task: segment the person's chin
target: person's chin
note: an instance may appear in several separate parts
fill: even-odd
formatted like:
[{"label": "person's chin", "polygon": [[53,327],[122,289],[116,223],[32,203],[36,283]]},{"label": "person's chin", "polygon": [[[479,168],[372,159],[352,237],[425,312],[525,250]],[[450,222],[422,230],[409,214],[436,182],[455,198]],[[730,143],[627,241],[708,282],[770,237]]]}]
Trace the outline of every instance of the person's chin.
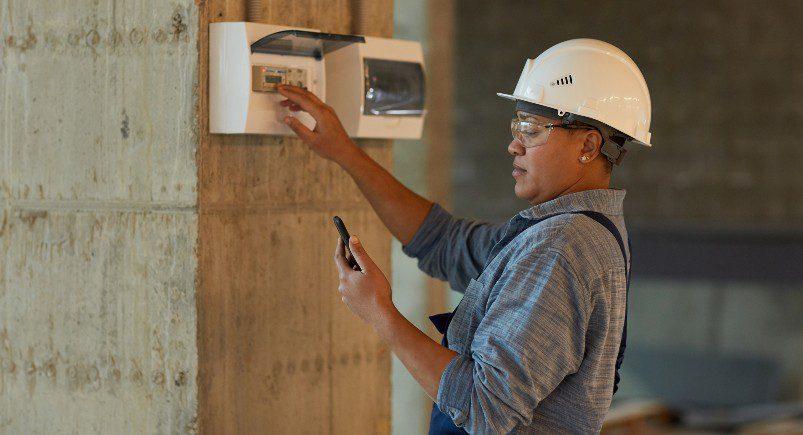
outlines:
[{"label": "person's chin", "polygon": [[516,196],[520,199],[524,200],[528,200],[532,196],[532,192],[526,187],[522,181],[517,180],[514,188],[514,192]]}]

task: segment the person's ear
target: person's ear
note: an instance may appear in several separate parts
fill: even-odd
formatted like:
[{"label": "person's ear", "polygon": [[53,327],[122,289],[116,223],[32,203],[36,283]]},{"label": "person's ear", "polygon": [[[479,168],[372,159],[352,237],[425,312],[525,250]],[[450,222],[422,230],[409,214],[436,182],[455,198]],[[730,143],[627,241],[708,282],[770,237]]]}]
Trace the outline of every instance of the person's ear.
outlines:
[{"label": "person's ear", "polygon": [[603,140],[602,137],[597,130],[582,130],[582,144],[580,157],[580,161],[583,163],[589,162],[595,159],[600,152]]}]

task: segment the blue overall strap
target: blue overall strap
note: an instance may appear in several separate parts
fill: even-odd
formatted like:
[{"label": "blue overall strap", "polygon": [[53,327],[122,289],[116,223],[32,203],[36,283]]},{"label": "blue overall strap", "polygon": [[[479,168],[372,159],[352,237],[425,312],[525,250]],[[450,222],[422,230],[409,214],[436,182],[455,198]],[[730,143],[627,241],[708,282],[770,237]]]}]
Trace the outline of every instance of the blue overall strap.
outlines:
[{"label": "blue overall strap", "polygon": [[[611,220],[601,213],[592,211],[579,211],[573,213],[585,215],[593,219],[605,227],[614,236],[618,243],[624,259],[626,276],[626,294],[625,317],[619,350],[616,359],[614,380],[613,395],[617,392],[620,379],[619,371],[623,362],[626,347],[627,327],[627,313],[630,278],[630,274],[628,264],[628,257],[621,234]],[[628,250],[632,253],[629,235],[628,237]]]}]

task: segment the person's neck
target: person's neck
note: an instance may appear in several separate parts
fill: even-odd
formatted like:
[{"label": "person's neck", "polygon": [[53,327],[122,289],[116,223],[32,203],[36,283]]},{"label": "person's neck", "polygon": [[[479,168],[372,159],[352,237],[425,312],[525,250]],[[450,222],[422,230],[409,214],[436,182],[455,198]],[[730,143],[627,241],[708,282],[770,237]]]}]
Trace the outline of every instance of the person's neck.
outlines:
[{"label": "person's neck", "polygon": [[610,189],[610,174],[603,175],[605,176],[583,178],[559,194],[558,196],[569,194],[586,190],[601,189]]},{"label": "person's neck", "polygon": [[594,177],[583,177],[575,183],[553,197],[539,201],[529,202],[534,206],[539,204],[556,198],[562,196],[586,190],[603,189],[610,189],[610,174],[603,174],[605,175]]}]

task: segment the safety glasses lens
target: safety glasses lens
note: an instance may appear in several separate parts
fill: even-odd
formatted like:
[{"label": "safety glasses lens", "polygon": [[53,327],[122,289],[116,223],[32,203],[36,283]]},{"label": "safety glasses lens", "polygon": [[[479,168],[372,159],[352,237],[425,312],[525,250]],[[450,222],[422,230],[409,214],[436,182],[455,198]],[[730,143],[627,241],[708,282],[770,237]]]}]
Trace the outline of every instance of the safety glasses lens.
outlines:
[{"label": "safety glasses lens", "polygon": [[513,119],[511,122],[511,131],[513,138],[517,140],[525,147],[531,147],[543,145],[548,139],[550,129],[546,126],[529,121],[518,119]]}]

